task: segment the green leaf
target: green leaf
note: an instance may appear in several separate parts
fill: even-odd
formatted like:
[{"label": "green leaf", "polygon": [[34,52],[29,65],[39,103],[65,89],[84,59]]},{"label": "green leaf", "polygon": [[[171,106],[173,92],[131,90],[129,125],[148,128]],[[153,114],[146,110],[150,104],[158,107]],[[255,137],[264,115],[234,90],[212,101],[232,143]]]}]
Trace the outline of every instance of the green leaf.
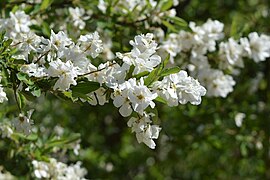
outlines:
[{"label": "green leaf", "polygon": [[130,68],[127,74],[126,79],[126,80],[132,77],[132,74],[135,68],[135,66],[133,65],[131,66],[130,67]]},{"label": "green leaf", "polygon": [[45,36],[50,37],[51,33],[51,30],[48,23],[44,22],[42,22],[42,32]]},{"label": "green leaf", "polygon": [[53,139],[48,142],[45,146],[46,149],[58,146],[62,146],[64,145],[69,144],[76,141],[80,139],[80,134],[74,134],[69,137],[64,137],[60,139]]},{"label": "green leaf", "polygon": [[17,95],[18,104],[21,110],[22,109],[25,107],[26,103],[26,99],[22,93],[18,92]]},{"label": "green leaf", "polygon": [[36,134],[31,134],[27,136],[21,133],[16,133],[18,132],[12,134],[12,136],[13,139],[18,139],[18,138],[30,141],[36,141],[38,139],[38,135]]},{"label": "green leaf", "polygon": [[33,82],[29,79],[29,78],[27,74],[19,72],[17,75],[17,78],[21,81],[29,85],[33,85],[35,83]]},{"label": "green leaf", "polygon": [[51,7],[51,3],[52,4],[54,0],[43,0],[41,5],[40,8],[41,11],[46,10],[50,5]]},{"label": "green leaf", "polygon": [[170,54],[168,54],[168,55],[164,60],[162,63],[163,64],[163,68],[166,67],[166,66],[168,63],[170,59]]},{"label": "green leaf", "polygon": [[37,97],[39,97],[41,94],[41,90],[39,88],[35,87],[32,91],[31,89],[32,96],[33,95]]},{"label": "green leaf", "polygon": [[12,43],[12,39],[8,39],[8,40],[4,42],[3,46],[6,47],[7,47]]},{"label": "green leaf", "polygon": [[163,70],[160,75],[161,77],[171,75],[169,74],[174,74],[179,72],[181,69],[180,68],[176,66],[177,67],[174,67],[166,69]]},{"label": "green leaf", "polygon": [[86,81],[88,82],[83,82],[79,83],[75,86],[71,88],[73,94],[74,93],[87,94],[96,90],[100,88],[100,84],[98,82]]},{"label": "green leaf", "polygon": [[173,0],[164,0],[162,3],[161,7],[161,11],[165,11],[169,9],[173,6]]},{"label": "green leaf", "polygon": [[147,86],[154,82],[155,80],[156,78],[157,80],[157,77],[160,66],[159,66],[152,71],[150,73],[146,79],[144,81],[145,85]]},{"label": "green leaf", "polygon": [[134,78],[138,79],[142,77],[146,76],[150,74],[151,73],[147,71],[143,71],[145,72],[142,72],[138,74],[133,76]]},{"label": "green leaf", "polygon": [[167,101],[162,98],[163,97],[158,96],[155,100],[164,104],[167,104]]},{"label": "green leaf", "polygon": [[162,20],[162,24],[166,26],[167,28],[173,32],[178,32],[176,28],[169,22],[164,20],[163,22]]},{"label": "green leaf", "polygon": [[79,98],[83,99],[87,101],[91,101],[92,100],[88,95],[78,92],[72,92],[72,99],[71,97],[72,101],[74,101],[78,98]]},{"label": "green leaf", "polygon": [[176,25],[177,25],[181,27],[187,27],[188,25],[188,23],[183,19],[176,16],[174,17],[167,17]]},{"label": "green leaf", "polygon": [[36,98],[31,92],[27,91],[21,91],[20,93],[29,101],[34,101]]},{"label": "green leaf", "polygon": [[150,73],[146,79],[144,81],[147,86],[152,84],[153,82],[157,80],[161,77],[160,75],[162,72],[164,68],[167,64],[169,62],[170,56],[169,54],[162,63],[152,71]]}]

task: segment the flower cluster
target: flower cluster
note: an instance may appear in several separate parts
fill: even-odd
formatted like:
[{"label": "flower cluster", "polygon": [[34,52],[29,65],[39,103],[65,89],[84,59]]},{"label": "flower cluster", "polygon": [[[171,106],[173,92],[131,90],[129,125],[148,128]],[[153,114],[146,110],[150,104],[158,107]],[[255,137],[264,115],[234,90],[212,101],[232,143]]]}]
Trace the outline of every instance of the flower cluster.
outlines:
[{"label": "flower cluster", "polygon": [[189,102],[194,105],[199,105],[201,102],[201,96],[204,96],[206,93],[206,89],[202,86],[201,86],[199,82],[193,78],[187,75],[187,72],[182,70],[179,73],[170,75],[165,77],[162,81],[159,81],[155,82],[154,87],[155,88],[158,95],[167,101],[169,106],[178,106],[178,102],[181,104],[185,104]]},{"label": "flower cluster", "polygon": [[[249,33],[248,38],[244,37],[237,40],[229,38],[227,42],[225,41],[220,42],[224,37],[223,29],[225,25],[216,20],[209,20],[200,26],[196,26],[195,22],[190,22],[189,25],[191,32],[182,30],[178,33],[173,33],[169,34],[166,40],[161,43],[160,54],[166,52],[170,54],[170,59],[172,63],[179,63],[183,62],[183,59],[188,59],[188,63],[181,64],[188,69],[193,76],[197,77],[200,81],[208,90],[207,96],[222,97],[226,98],[228,94],[233,91],[233,86],[236,84],[232,76],[223,72],[224,71],[235,72],[237,68],[244,68],[244,59],[247,58],[252,59],[256,62],[263,61],[270,57],[270,37],[264,34],[260,35],[255,32]],[[218,66],[218,69],[213,68]]]},{"label": "flower cluster", "polygon": [[159,133],[161,129],[159,126],[155,125],[151,125],[152,121],[151,119],[154,114],[144,114],[144,116],[135,118],[136,117],[131,117],[127,124],[129,125],[127,126],[132,128],[132,132],[135,132],[136,134],[137,141],[140,143],[142,142],[146,144],[149,148],[154,149],[156,145],[153,139],[157,139],[159,135]]},{"label": "flower cluster", "polygon": [[[21,25],[14,19],[21,18],[20,22],[28,21],[30,17],[20,10],[7,19],[2,19],[3,24],[0,27],[8,32],[5,38],[12,38],[12,46],[16,47],[19,51],[12,57],[22,59],[25,63],[17,67],[20,73],[26,74],[28,77],[23,76],[19,90],[33,93],[33,91],[39,87],[34,81],[45,80],[53,84],[53,87],[47,87],[50,92],[62,94],[73,101],[86,101],[93,105],[103,105],[112,99],[113,105],[119,109],[120,114],[124,117],[132,116],[128,124],[136,134],[137,139],[140,144],[142,142],[151,148],[156,148],[153,139],[157,139],[161,128],[156,125],[152,125],[151,115],[149,115],[149,108],[155,108],[155,101],[158,97],[162,99],[170,106],[175,106],[189,102],[194,105],[199,105],[201,102],[201,97],[205,95],[206,91],[204,87],[196,80],[189,76],[186,71],[181,71],[178,69],[168,74],[160,75],[169,69],[164,69],[165,64],[157,53],[158,45],[154,39],[154,35],[150,33],[135,36],[134,40],[129,41],[132,48],[130,52],[116,54],[120,61],[107,61],[96,66],[91,63],[103,50],[103,44],[97,31],[91,34],[81,35],[76,42],[70,39],[65,32],[61,31],[56,34],[52,29],[49,39],[36,35],[28,26],[32,24]],[[13,123],[17,131],[28,135],[31,131],[32,120],[30,119],[32,112],[29,111],[26,117],[22,112],[19,116]],[[81,9],[68,9],[72,12],[76,10],[73,19],[79,27],[84,25],[80,20],[84,13]],[[14,21],[15,25],[19,27],[15,30],[8,28],[5,24],[10,21]],[[80,90],[81,86],[84,86],[83,91]],[[40,177],[46,177],[41,174]],[[17,17],[20,13],[21,17]],[[35,92],[34,96],[38,96]]]},{"label": "flower cluster", "polygon": [[[4,91],[3,87],[2,87],[1,83],[0,84],[0,103],[4,103],[3,102],[8,100],[8,99],[5,92]],[[0,74],[0,83],[1,81],[2,79],[2,77]]]},{"label": "flower cluster", "polygon": [[87,174],[87,170],[86,169],[81,167],[81,162],[76,162],[78,163],[74,164],[68,166],[67,164],[60,162],[53,158],[51,158],[49,162],[33,160],[32,163],[34,170],[34,176],[39,179],[45,179],[43,178],[50,179],[60,179],[75,180],[79,180],[86,179],[83,177]]}]

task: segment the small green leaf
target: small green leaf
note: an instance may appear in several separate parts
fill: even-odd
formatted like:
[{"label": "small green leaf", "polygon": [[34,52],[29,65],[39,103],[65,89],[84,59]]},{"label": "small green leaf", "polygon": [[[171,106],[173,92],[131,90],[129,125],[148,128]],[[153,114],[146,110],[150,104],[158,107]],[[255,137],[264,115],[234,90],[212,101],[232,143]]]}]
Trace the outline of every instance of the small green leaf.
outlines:
[{"label": "small green leaf", "polygon": [[41,11],[46,10],[50,5],[51,7],[51,3],[52,4],[54,0],[43,0],[41,4],[40,9]]},{"label": "small green leaf", "polygon": [[163,0],[162,2],[161,11],[165,11],[169,9],[173,6],[173,0]]},{"label": "small green leaf", "polygon": [[164,104],[167,104],[167,101],[162,98],[163,97],[158,96],[155,100]]},{"label": "small green leaf", "polygon": [[12,39],[8,39],[8,40],[4,42],[3,46],[6,48],[7,47],[12,43]]},{"label": "small green leaf", "polygon": [[60,139],[54,139],[50,140],[45,146],[47,148],[45,149],[54,147],[58,146],[62,146],[68,144],[69,144],[76,141],[80,139],[80,134],[73,134],[72,136],[68,137],[64,137]]},{"label": "small green leaf", "polygon": [[163,68],[166,67],[166,66],[168,63],[170,59],[170,54],[168,54],[168,55],[164,60],[162,63],[163,63]]},{"label": "small green leaf", "polygon": [[22,109],[25,107],[26,103],[26,99],[22,93],[18,92],[17,95],[18,104],[21,110]]},{"label": "small green leaf", "polygon": [[48,23],[44,22],[42,22],[42,32],[45,36],[50,37],[51,33],[51,30]]},{"label": "small green leaf", "polygon": [[174,67],[166,69],[163,70],[160,75],[161,77],[171,75],[169,74],[174,74],[179,72],[181,69],[180,68],[176,66],[177,67]]},{"label": "small green leaf", "polygon": [[25,74],[20,72],[17,74],[17,78],[21,81],[29,85],[33,85],[35,83],[31,81],[27,74]]},{"label": "small green leaf", "polygon": [[31,91],[32,95],[33,95],[37,97],[39,97],[41,94],[41,90],[39,88],[35,88]]},{"label": "small green leaf", "polygon": [[176,28],[169,22],[164,20],[165,21],[162,21],[163,26],[164,25],[170,30],[174,32],[178,32]]},{"label": "small green leaf", "polygon": [[138,74],[133,76],[134,78],[138,79],[142,77],[146,76],[150,74],[151,73],[147,71],[143,71],[145,72],[142,72]]},{"label": "small green leaf", "polygon": [[22,93],[25,98],[29,101],[34,101],[36,98],[31,92],[27,91],[23,91],[19,92]]},{"label": "small green leaf", "polygon": [[100,88],[100,84],[98,82],[86,81],[88,82],[83,82],[79,83],[75,86],[71,88],[73,94],[74,93],[87,94],[96,90]]},{"label": "small green leaf", "polygon": [[188,23],[183,19],[176,16],[174,17],[167,17],[176,25],[177,25],[181,27],[187,27],[188,25]]}]

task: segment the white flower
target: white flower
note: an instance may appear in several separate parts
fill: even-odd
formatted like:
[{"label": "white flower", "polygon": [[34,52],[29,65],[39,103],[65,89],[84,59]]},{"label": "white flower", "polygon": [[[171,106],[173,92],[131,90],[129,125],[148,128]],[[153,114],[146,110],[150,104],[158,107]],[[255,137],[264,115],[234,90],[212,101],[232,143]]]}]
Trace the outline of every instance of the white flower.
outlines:
[{"label": "white flower", "polygon": [[119,85],[119,87],[114,88],[114,91],[112,99],[113,99],[113,103],[115,107],[119,108],[119,112],[123,117],[127,117],[131,115],[132,111],[131,103],[128,97],[128,93],[129,89],[126,85],[126,83],[122,83],[124,84]]},{"label": "white flower", "polygon": [[159,82],[154,83],[153,87],[156,92],[165,100],[166,100],[169,106],[177,106],[178,102],[182,104],[187,104],[185,103],[189,102],[194,105],[197,105],[201,103],[201,96],[204,96],[206,93],[206,89],[202,86],[201,86],[199,82],[193,78],[187,75],[187,72],[182,70],[178,73],[172,74],[168,76],[165,76],[163,80]]},{"label": "white flower", "polygon": [[31,116],[34,110],[33,109],[28,111],[27,112],[27,116],[23,115],[25,114],[20,113],[18,117],[13,121],[13,126],[15,127],[16,131],[23,133],[26,135],[29,135],[31,132],[32,127],[31,126],[33,123],[33,119],[32,121]]},{"label": "white flower", "polygon": [[241,45],[237,43],[234,39],[230,38],[229,38],[228,42],[221,42],[219,45],[219,51],[220,61],[221,59],[219,66],[221,69],[225,69],[231,66],[243,67],[244,66],[243,62],[242,57],[243,50]]},{"label": "white flower", "polygon": [[34,167],[34,173],[35,177],[39,179],[44,178],[50,178],[49,169],[49,167],[47,163],[45,162],[33,160],[32,163]]},{"label": "white flower", "polygon": [[81,35],[78,41],[78,44],[85,54],[86,53],[87,55],[91,55],[92,58],[96,58],[103,50],[102,40],[100,40],[100,35],[99,37],[98,32],[95,31],[94,33],[86,35]]},{"label": "white flower", "polygon": [[99,0],[99,3],[97,7],[103,12],[101,13],[105,13],[107,8],[107,3],[103,0]]},{"label": "white flower", "polygon": [[68,8],[70,15],[71,15],[74,26],[79,28],[80,29],[84,29],[85,25],[84,19],[85,20],[89,19],[89,17],[88,16],[84,16],[85,14],[85,10],[82,8],[77,7],[75,8],[69,7],[69,10]]},{"label": "white flower", "polygon": [[154,149],[156,145],[153,139],[157,139],[159,135],[159,133],[161,129],[159,126],[155,125],[151,125],[151,116],[154,116],[151,114],[146,114],[144,113],[143,117],[138,118],[132,117],[130,119],[127,124],[129,125],[127,126],[132,128],[132,132],[135,132],[138,143],[144,142],[149,148]]},{"label": "white flower", "polygon": [[2,88],[0,84],[0,103],[4,103],[3,102],[8,100],[8,99],[5,92],[4,91],[3,86]]},{"label": "white flower", "polygon": [[55,84],[54,87],[54,89],[59,89],[65,91],[69,89],[71,84],[74,85],[78,84],[77,83],[75,79],[79,73],[78,72],[78,68],[73,66],[73,64],[71,61],[63,62],[59,59],[55,60],[57,61],[53,61],[49,63],[50,66],[47,71],[48,75],[52,77],[59,77],[59,78]]},{"label": "white flower", "polygon": [[241,114],[240,112],[236,114],[235,117],[235,123],[237,127],[241,127],[242,125],[243,120],[246,116],[246,114],[242,113]]},{"label": "white flower", "polygon": [[157,97],[157,93],[152,93],[144,84],[143,78],[141,78],[137,86],[134,81],[137,81],[134,79],[129,79],[130,84],[131,82],[132,89],[130,89],[128,93],[128,97],[130,101],[135,112],[137,112],[142,115],[145,109],[150,105],[151,109],[155,107],[155,103],[152,101]]},{"label": "white flower", "polygon": [[14,28],[17,33],[28,33],[30,30],[29,26],[31,25],[30,17],[27,15],[26,15],[24,11],[17,11],[14,13],[10,12],[10,17],[12,24]]},{"label": "white flower", "polygon": [[24,73],[28,74],[28,76],[33,77],[31,76],[36,77],[44,77],[48,75],[45,71],[45,68],[41,67],[38,66],[38,64],[32,63],[30,64],[26,64],[21,66],[20,71]]},{"label": "white flower", "polygon": [[145,71],[151,72],[154,68],[155,67],[161,63],[161,58],[160,56],[155,54],[157,49],[157,44],[153,39],[154,35],[150,33],[145,34],[147,35],[141,35],[135,36],[134,40],[131,40],[130,43],[133,47],[133,48],[130,53],[123,54],[119,53],[115,54],[119,57],[117,58],[123,59],[123,62],[129,65],[134,65],[135,67],[134,72],[133,70],[133,75],[138,74]]},{"label": "white flower", "polygon": [[250,49],[251,53],[250,54],[250,58],[251,58],[256,62],[264,61],[266,58],[270,57],[270,37],[265,35],[263,35],[259,36],[258,33],[254,32],[248,35],[249,39]]},{"label": "white flower", "polygon": [[86,169],[81,167],[81,165],[82,163],[78,161],[76,164],[72,164],[68,166],[68,165],[61,162],[58,162],[56,159],[50,158],[50,162],[48,162],[33,160],[32,162],[34,170],[34,176],[37,178],[42,179],[46,178],[47,179],[68,180],[82,180],[87,173],[87,171]]},{"label": "white flower", "polygon": [[228,75],[224,75],[222,71],[214,69],[201,69],[198,74],[198,77],[201,83],[206,86],[207,90],[207,96],[221,97],[226,98],[229,93],[233,91],[233,86],[235,85],[235,81],[233,80],[232,76]]},{"label": "white flower", "polygon": [[47,45],[49,45],[55,50],[56,50],[58,58],[62,58],[60,57],[64,56],[65,50],[67,50],[68,47],[74,44],[70,38],[68,38],[68,37],[63,31],[59,31],[56,35],[51,29],[51,34],[49,44]]},{"label": "white flower", "polygon": [[13,133],[13,131],[9,124],[5,123],[0,123],[0,128],[2,136],[2,138],[6,138],[4,137],[10,138]]}]

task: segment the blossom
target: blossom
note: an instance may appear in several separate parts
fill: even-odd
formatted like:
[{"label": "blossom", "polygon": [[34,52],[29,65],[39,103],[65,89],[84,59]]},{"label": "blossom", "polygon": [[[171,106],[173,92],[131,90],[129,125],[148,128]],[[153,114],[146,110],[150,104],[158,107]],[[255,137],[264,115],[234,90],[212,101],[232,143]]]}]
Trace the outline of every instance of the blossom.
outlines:
[{"label": "blossom", "polygon": [[21,66],[20,71],[27,74],[27,75],[31,77],[31,76],[36,77],[44,77],[48,75],[45,71],[45,68],[43,67],[39,67],[38,64],[32,63],[30,64],[26,64]]},{"label": "blossom", "polygon": [[179,73],[172,74],[168,76],[165,76],[163,80],[159,82],[154,83],[154,86],[153,84],[155,90],[160,96],[166,100],[169,106],[177,106],[178,102],[182,104],[187,104],[185,103],[189,102],[194,105],[197,105],[201,103],[201,96],[203,96],[206,94],[206,90],[203,86],[202,87],[198,81],[188,75],[186,71],[181,70]]},{"label": "blossom", "polygon": [[4,91],[3,86],[2,88],[0,84],[0,103],[4,103],[3,102],[8,100],[8,99],[5,92]]},{"label": "blossom", "polygon": [[207,92],[207,96],[219,97],[223,97],[223,98],[227,97],[228,94],[233,91],[233,86],[235,85],[235,81],[233,80],[232,76],[228,75],[224,75],[224,74],[221,70],[213,69],[201,69],[198,74],[198,77],[201,83],[206,86]]},{"label": "blossom", "polygon": [[132,87],[133,88],[129,91],[128,96],[135,112],[138,112],[139,114],[143,114],[144,110],[150,105],[151,109],[155,107],[155,103],[152,101],[157,97],[157,93],[152,93],[144,84],[143,78],[141,78],[139,83],[137,84],[139,85],[135,85],[134,80],[135,79],[130,79],[129,82],[131,83]]},{"label": "blossom", "polygon": [[80,29],[84,29],[85,25],[84,19],[85,20],[89,19],[89,17],[88,16],[84,16],[85,12],[86,11],[82,8],[77,7],[75,8],[71,8],[71,7],[68,9],[72,19],[74,26],[79,28]]},{"label": "blossom", "polygon": [[77,85],[77,83],[75,79],[79,73],[78,72],[78,68],[73,66],[73,64],[71,61],[63,62],[59,59],[55,60],[57,61],[53,61],[49,63],[50,67],[48,68],[47,72],[50,77],[57,77],[59,78],[56,82],[54,86],[54,89],[59,89],[64,91],[69,89],[71,84],[73,85]]},{"label": "blossom", "polygon": [[27,112],[27,116],[26,116],[22,113],[19,114],[19,118],[18,116],[13,122],[13,126],[15,127],[16,131],[23,133],[26,135],[29,135],[31,132],[33,121],[31,118],[31,116],[34,110],[33,109],[28,111]]},{"label": "blossom", "polygon": [[264,61],[266,58],[270,57],[270,37],[263,35],[259,36],[258,33],[254,32],[253,32],[248,35],[250,48],[250,52],[249,57],[253,59],[256,62]]},{"label": "blossom", "polygon": [[119,111],[121,115],[125,117],[129,116],[132,112],[132,110],[142,115],[143,114],[145,109],[149,106],[153,109],[155,107],[155,103],[152,101],[157,97],[157,93],[153,93],[144,85],[144,81],[142,77],[137,85],[136,79],[132,78],[114,88],[114,92],[112,96],[113,102],[115,106],[115,107],[120,108]]},{"label": "blossom", "polygon": [[159,55],[155,54],[157,49],[157,44],[153,39],[154,34],[148,33],[145,35],[141,35],[135,36],[134,40],[131,40],[130,43],[133,47],[133,48],[130,53],[120,54],[122,53],[116,53],[117,57],[123,60],[123,62],[129,65],[134,65],[135,69],[134,67],[133,75],[135,75],[145,71],[151,72],[154,68],[155,67],[161,63],[161,58]]},{"label": "blossom", "polygon": [[241,127],[242,125],[243,120],[246,116],[246,114],[238,112],[235,116],[235,120],[234,118],[235,122],[235,123],[237,127]]},{"label": "blossom", "polygon": [[29,25],[30,27],[31,23],[30,18],[28,15],[26,15],[24,11],[17,11],[14,13],[10,12],[10,19],[14,28],[17,33],[26,33],[30,31]]},{"label": "blossom", "polygon": [[242,46],[236,41],[232,38],[229,38],[228,42],[221,42],[219,45],[219,56],[221,61],[220,62],[219,66],[221,69],[225,69],[229,67],[230,66],[234,66],[243,67],[242,53],[243,51]]},{"label": "blossom", "polygon": [[6,137],[10,138],[13,133],[13,131],[11,127],[10,128],[10,124],[6,123],[0,123],[0,128],[2,136],[2,138]]},{"label": "blossom", "polygon": [[159,133],[161,129],[159,126],[155,125],[151,125],[151,121],[152,122],[150,118],[154,115],[152,114],[144,114],[143,117],[137,117],[139,118],[131,117],[127,124],[128,126],[132,128],[132,132],[135,132],[138,143],[145,143],[149,148],[154,149],[156,145],[153,139],[157,139],[159,135]]},{"label": "blossom", "polygon": [[51,32],[50,41],[52,48],[54,48],[56,50],[59,57],[63,56],[64,51],[67,47],[68,46],[72,45],[73,42],[72,41],[63,31],[60,31],[56,34],[55,34],[52,29]]},{"label": "blossom", "polygon": [[100,40],[100,36],[99,36],[98,32],[95,31],[94,33],[85,35],[82,35],[79,37],[78,44],[85,54],[86,53],[87,55],[91,55],[92,58],[96,58],[103,50],[102,40]]},{"label": "blossom", "polygon": [[50,161],[48,162],[33,160],[32,163],[34,170],[34,176],[39,179],[44,179],[42,178],[51,179],[57,179],[76,180],[80,180],[85,178],[83,177],[87,174],[87,170],[86,169],[81,167],[81,164],[83,164],[79,161],[75,163],[77,164],[72,164],[68,166],[67,164],[60,162],[53,158],[50,158]]}]

